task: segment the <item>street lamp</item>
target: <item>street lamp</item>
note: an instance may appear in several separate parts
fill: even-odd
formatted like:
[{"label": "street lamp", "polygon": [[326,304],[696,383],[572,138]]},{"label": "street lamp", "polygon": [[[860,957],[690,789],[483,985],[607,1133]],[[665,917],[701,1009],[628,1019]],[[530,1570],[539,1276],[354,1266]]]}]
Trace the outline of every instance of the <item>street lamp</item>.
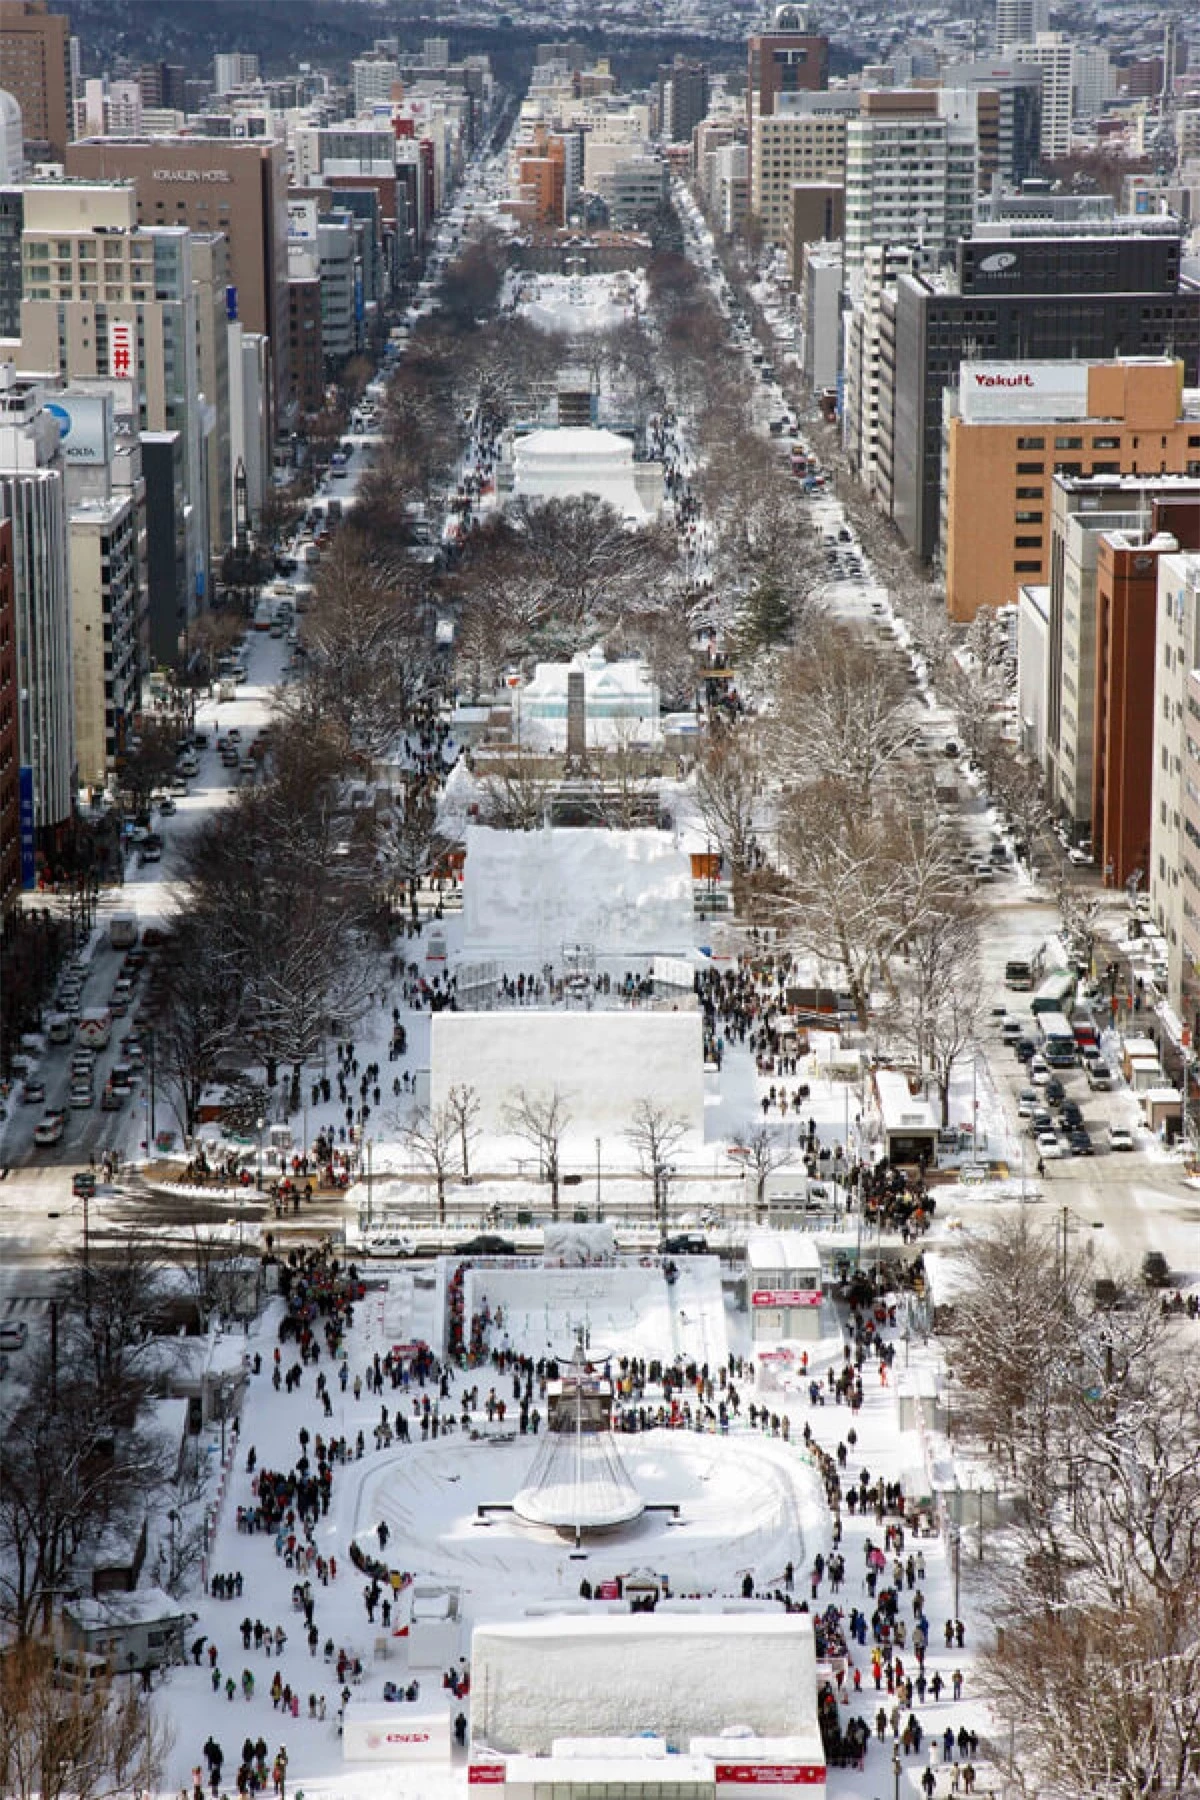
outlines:
[{"label": "street lamp", "polygon": [[263,1169],[262,1165],[263,1147],[263,1135],[265,1120],[260,1116],[257,1120],[258,1147],[257,1156],[257,1188],[260,1193],[263,1187]]},{"label": "street lamp", "polygon": [[602,1141],[600,1136],[596,1136],[595,1140],[596,1160],[596,1218],[599,1223],[601,1216],[601,1147]]}]

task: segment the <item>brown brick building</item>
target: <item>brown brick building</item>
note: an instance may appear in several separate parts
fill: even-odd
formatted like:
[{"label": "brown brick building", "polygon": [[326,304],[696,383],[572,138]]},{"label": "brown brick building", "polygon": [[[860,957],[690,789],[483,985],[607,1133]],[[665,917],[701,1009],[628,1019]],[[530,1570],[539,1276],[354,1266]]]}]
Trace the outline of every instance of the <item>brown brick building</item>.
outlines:
[{"label": "brown brick building", "polygon": [[20,859],[18,797],[18,773],[19,759],[15,645],[15,603],[11,521],[6,517],[0,517],[0,936],[18,894],[20,883]]},{"label": "brown brick building", "polygon": [[21,110],[26,144],[39,147],[53,160],[62,161],[73,130],[69,19],[47,11],[45,0],[0,0],[0,86],[15,96]]}]

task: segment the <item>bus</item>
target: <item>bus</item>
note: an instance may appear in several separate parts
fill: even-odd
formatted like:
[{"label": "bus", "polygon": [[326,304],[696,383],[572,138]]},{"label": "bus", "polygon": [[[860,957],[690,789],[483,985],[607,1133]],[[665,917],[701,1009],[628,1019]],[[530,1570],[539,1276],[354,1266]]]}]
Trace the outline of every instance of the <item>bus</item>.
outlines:
[{"label": "bus", "polygon": [[1044,965],[1044,952],[1040,950],[1024,957],[1009,958],[1005,966],[1005,986],[1014,991],[1033,991],[1042,977]]},{"label": "bus", "polygon": [[1042,1053],[1047,1063],[1052,1067],[1073,1067],[1078,1059],[1078,1048],[1070,1020],[1061,1013],[1043,1012],[1038,1018],[1042,1039]]},{"label": "bus", "polygon": [[1071,970],[1059,969],[1046,976],[1037,989],[1031,1002],[1031,1010],[1035,1016],[1047,1012],[1059,1013],[1069,1017],[1073,1009],[1078,979]]}]

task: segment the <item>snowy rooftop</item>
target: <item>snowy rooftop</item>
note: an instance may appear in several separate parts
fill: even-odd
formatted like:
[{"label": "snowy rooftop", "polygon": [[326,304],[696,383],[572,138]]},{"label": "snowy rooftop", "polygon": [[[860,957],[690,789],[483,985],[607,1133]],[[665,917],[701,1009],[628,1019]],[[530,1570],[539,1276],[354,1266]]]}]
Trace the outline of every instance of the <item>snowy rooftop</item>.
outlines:
[{"label": "snowy rooftop", "polygon": [[746,1256],[747,1266],[752,1270],[774,1270],[810,1274],[820,1271],[820,1249],[815,1239],[809,1232],[753,1232],[747,1239]]}]

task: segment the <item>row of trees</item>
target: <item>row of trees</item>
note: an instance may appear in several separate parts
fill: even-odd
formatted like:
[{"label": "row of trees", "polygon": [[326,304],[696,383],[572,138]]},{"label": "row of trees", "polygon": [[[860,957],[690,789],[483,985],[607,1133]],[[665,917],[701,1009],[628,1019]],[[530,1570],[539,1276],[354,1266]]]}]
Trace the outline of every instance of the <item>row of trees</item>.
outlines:
[{"label": "row of trees", "polygon": [[[1070,1251],[1071,1216],[1064,1211],[1054,1242],[1023,1214],[968,1247],[949,1345],[957,1429],[989,1450],[1007,1475],[1015,1501],[1013,1523],[998,1536],[997,1649],[983,1662],[988,1698],[1012,1730],[1012,1779],[1018,1792],[1065,1800],[1127,1800],[1148,1793],[1195,1795],[1200,1783],[1200,1402],[1179,1324],[1126,1278],[1097,1287],[1095,1262]],[[1117,1297],[1118,1305],[1098,1310],[1095,1293]]]}]

